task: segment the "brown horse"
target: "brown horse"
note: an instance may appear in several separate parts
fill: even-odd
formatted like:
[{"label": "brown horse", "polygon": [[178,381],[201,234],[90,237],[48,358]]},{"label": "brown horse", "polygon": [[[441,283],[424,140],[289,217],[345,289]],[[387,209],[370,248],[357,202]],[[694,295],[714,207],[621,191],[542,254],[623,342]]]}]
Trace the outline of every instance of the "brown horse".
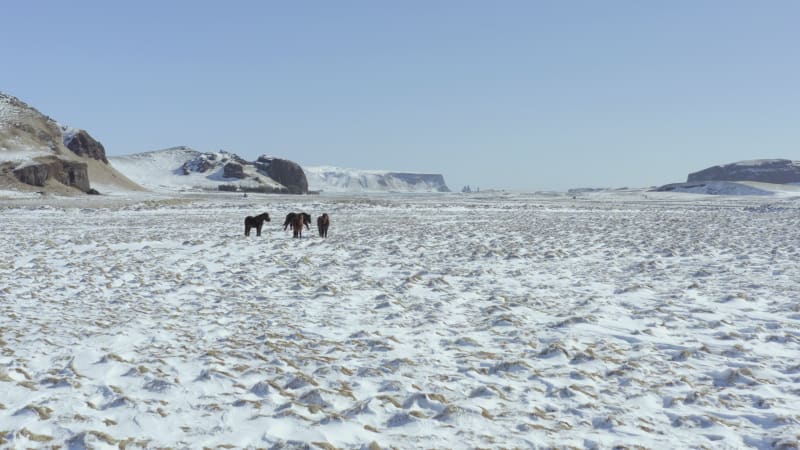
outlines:
[{"label": "brown horse", "polygon": [[290,225],[291,225],[293,233],[293,238],[301,238],[303,226],[305,225],[307,229],[310,229],[311,217],[309,214],[303,213],[297,213],[292,217]]},{"label": "brown horse", "polygon": [[307,229],[310,229],[311,217],[309,214],[303,212],[297,213],[292,212],[287,215],[284,222],[284,231],[286,231],[287,227],[291,226],[293,222],[297,216],[303,216],[303,222],[306,226]]},{"label": "brown horse", "polygon": [[269,222],[270,218],[268,213],[264,213],[254,217],[252,216],[247,216],[245,219],[245,236],[249,236],[251,228],[256,228],[257,236],[260,236],[264,220],[265,221]]},{"label": "brown horse", "polygon": [[326,238],[328,230],[330,223],[330,219],[327,213],[323,213],[322,215],[317,218],[317,226],[320,237]]}]

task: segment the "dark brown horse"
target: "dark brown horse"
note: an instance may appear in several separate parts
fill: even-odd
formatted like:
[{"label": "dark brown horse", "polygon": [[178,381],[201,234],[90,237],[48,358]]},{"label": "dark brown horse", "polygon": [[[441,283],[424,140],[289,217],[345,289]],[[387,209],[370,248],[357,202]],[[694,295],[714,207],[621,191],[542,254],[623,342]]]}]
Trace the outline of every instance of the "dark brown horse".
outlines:
[{"label": "dark brown horse", "polygon": [[309,214],[303,213],[296,213],[292,218],[290,224],[292,228],[294,238],[302,238],[302,231],[304,224],[307,229],[310,229],[311,217]]},{"label": "dark brown horse", "polygon": [[299,217],[302,219],[302,224],[305,224],[306,228],[310,230],[311,216],[308,214],[303,212],[297,213],[292,212],[287,215],[284,222],[284,232],[288,227],[293,226],[294,221]]},{"label": "dark brown horse", "polygon": [[311,217],[309,214],[303,212],[297,213],[292,212],[287,215],[284,222],[284,231],[286,231],[287,227],[291,226],[293,222],[297,216],[302,216],[307,229],[310,229]]},{"label": "dark brown horse", "polygon": [[317,226],[320,237],[326,238],[328,230],[330,223],[330,219],[327,213],[323,213],[322,215],[317,218]]},{"label": "dark brown horse", "polygon": [[265,221],[269,222],[270,218],[268,213],[264,213],[254,217],[252,216],[247,216],[245,219],[245,236],[249,236],[251,228],[255,228],[257,233],[256,235],[260,236],[264,220]]}]

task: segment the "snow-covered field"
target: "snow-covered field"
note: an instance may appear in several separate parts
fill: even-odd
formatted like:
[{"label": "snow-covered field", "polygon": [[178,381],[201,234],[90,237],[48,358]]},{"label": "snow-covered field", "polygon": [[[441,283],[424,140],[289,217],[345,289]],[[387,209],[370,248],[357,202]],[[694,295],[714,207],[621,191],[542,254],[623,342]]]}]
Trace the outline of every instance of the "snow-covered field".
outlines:
[{"label": "snow-covered field", "polygon": [[[510,194],[399,196],[225,196],[137,199],[11,199],[0,204],[0,446],[16,448],[59,445],[71,448],[374,448],[573,447],[720,448],[797,448],[800,437],[800,203],[797,199],[733,198],[649,193],[570,196]],[[283,215],[299,210],[332,216],[328,240],[317,237],[314,228],[300,241],[281,229]],[[272,216],[261,237],[243,237],[243,217],[268,211]]]}]

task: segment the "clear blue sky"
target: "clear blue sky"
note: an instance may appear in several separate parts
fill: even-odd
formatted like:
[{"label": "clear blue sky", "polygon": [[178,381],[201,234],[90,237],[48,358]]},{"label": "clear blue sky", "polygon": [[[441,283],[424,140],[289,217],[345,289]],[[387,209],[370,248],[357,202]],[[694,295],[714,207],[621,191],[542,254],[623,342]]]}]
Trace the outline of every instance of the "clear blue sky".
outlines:
[{"label": "clear blue sky", "polygon": [[0,90],[18,97],[61,122],[90,131],[113,156],[183,145],[206,151],[225,149],[250,159],[266,152],[305,164],[443,173],[451,188],[563,189],[590,186],[649,186],[684,180],[687,173],[712,165],[747,159],[781,157],[800,160],[800,2],[796,1],[482,1],[213,1],[5,1],[0,12]]}]

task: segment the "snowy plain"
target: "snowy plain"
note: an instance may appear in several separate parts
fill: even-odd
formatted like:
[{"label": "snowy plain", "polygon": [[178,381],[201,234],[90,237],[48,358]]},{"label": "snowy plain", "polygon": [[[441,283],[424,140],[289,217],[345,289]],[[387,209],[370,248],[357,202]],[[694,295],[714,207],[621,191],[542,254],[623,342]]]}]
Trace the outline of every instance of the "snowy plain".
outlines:
[{"label": "snowy plain", "polygon": [[[800,433],[800,200],[796,197],[719,197],[675,193],[599,192],[573,196],[505,193],[406,195],[241,196],[218,194],[167,197],[147,194],[73,198],[6,197],[0,204],[0,446],[10,448],[62,446],[69,448],[472,448],[573,446],[579,448],[798,448]],[[297,240],[281,228],[283,216],[292,210],[332,216],[329,238],[318,238],[313,228]],[[273,216],[260,237],[243,235],[243,218],[265,212]]]}]

